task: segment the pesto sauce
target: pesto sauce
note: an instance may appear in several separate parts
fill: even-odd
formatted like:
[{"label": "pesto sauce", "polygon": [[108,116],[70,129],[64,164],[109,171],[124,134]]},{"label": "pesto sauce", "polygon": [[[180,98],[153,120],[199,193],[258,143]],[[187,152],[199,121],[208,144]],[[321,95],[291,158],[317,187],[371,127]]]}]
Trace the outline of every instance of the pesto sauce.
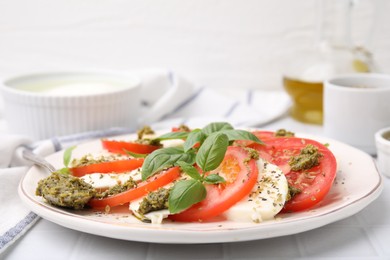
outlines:
[{"label": "pesto sauce", "polygon": [[284,129],[280,129],[276,131],[274,135],[277,137],[294,137],[295,135],[295,133],[288,131]]},{"label": "pesto sauce", "polygon": [[54,172],[48,177],[39,181],[36,191],[36,195],[45,198],[48,203],[56,206],[77,209],[82,209],[88,202],[96,193],[96,190],[89,184],[80,179],[68,174],[63,174],[58,172]]},{"label": "pesto sauce", "polygon": [[118,194],[125,191],[129,190],[137,186],[136,182],[130,177],[126,182],[122,184],[118,184],[100,193],[95,194],[95,198],[101,199]]},{"label": "pesto sauce", "polygon": [[144,127],[139,130],[138,129],[137,136],[138,134],[138,139],[133,142],[146,145],[162,146],[161,145],[160,141],[156,139],[144,138],[145,135],[154,135],[155,133],[155,131],[149,126],[144,126]]},{"label": "pesto sauce", "polygon": [[133,141],[136,143],[147,145],[161,146],[161,144],[159,140],[155,139],[150,139],[147,138],[143,139],[138,139]]},{"label": "pesto sauce", "polygon": [[258,151],[252,148],[247,147],[243,148],[248,152],[248,157],[244,159],[244,163],[247,164],[252,159],[257,160],[259,159],[259,155]]},{"label": "pesto sauce", "polygon": [[151,135],[155,134],[155,131],[149,126],[145,126],[137,131],[138,139],[143,139],[143,136],[146,135]]},{"label": "pesto sauce", "polygon": [[182,124],[178,127],[178,131],[181,132],[191,132],[191,129],[186,125]]},{"label": "pesto sauce", "polygon": [[289,164],[290,165],[292,170],[295,171],[311,169],[313,167],[319,165],[319,160],[323,155],[319,152],[317,147],[311,144],[309,144],[306,146],[301,150],[299,155],[291,157]]},{"label": "pesto sauce", "polygon": [[82,157],[77,159],[78,158],[73,159],[71,163],[71,167],[79,167],[86,166],[88,165],[101,163],[108,162],[120,159],[123,157],[123,159],[129,159],[128,157],[124,156],[114,155],[116,154],[108,155],[102,155],[98,157],[95,157],[91,154],[87,154]]},{"label": "pesto sauce", "polygon": [[288,201],[292,199],[293,197],[302,192],[301,190],[290,185],[288,185],[288,193],[286,199],[286,201]]},{"label": "pesto sauce", "polygon": [[154,211],[160,210],[169,208],[168,207],[168,200],[170,192],[170,189],[162,188],[161,188],[156,191],[152,192],[151,192],[145,197],[143,199],[139,207],[138,212],[143,215],[148,213]]}]

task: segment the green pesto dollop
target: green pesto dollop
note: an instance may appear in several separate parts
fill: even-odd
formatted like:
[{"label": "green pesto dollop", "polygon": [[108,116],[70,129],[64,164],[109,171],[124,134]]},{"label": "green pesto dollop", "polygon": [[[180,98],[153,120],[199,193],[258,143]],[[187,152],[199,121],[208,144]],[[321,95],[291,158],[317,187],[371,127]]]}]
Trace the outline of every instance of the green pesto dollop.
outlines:
[{"label": "green pesto dollop", "polygon": [[151,135],[155,134],[155,131],[149,126],[145,126],[137,131],[138,139],[143,139],[143,136],[146,135]]},{"label": "green pesto dollop", "polygon": [[286,199],[286,201],[288,201],[292,199],[293,197],[302,192],[301,190],[290,185],[288,185],[288,193]]},{"label": "green pesto dollop", "polygon": [[181,124],[180,126],[179,124],[178,131],[183,132],[191,132],[191,130],[187,125]]},{"label": "green pesto dollop", "polygon": [[56,206],[77,209],[82,209],[88,202],[96,193],[96,190],[89,184],[80,179],[68,174],[62,174],[58,172],[55,172],[46,178],[39,181],[36,191],[36,195],[45,198],[48,203]]},{"label": "green pesto dollop", "polygon": [[147,145],[161,146],[161,144],[159,140],[157,139],[153,139],[146,138],[142,139],[138,139],[133,141],[136,143]]},{"label": "green pesto dollop", "polygon": [[[118,155],[114,154],[108,155],[103,155],[96,157],[95,157],[91,154],[87,154],[80,158],[74,158],[71,163],[71,167],[80,167],[89,165],[94,164],[103,163],[112,161],[117,160],[119,159]],[[123,157],[124,160],[127,157]]]},{"label": "green pesto dollop", "polygon": [[139,213],[143,215],[148,213],[154,211],[165,209],[168,209],[168,201],[170,190],[171,189],[161,188],[156,191],[152,192],[151,192],[145,197],[143,199],[138,210]]},{"label": "green pesto dollop", "polygon": [[313,167],[319,165],[319,160],[323,155],[319,152],[317,147],[311,144],[309,144],[306,146],[301,150],[299,155],[291,157],[289,164],[290,165],[292,170],[295,171],[311,169]]},{"label": "green pesto dollop", "polygon": [[131,189],[137,186],[136,182],[130,177],[127,181],[122,184],[118,184],[100,193],[96,193],[95,198],[101,199],[121,193]]},{"label": "green pesto dollop", "polygon": [[159,140],[157,139],[144,138],[145,135],[151,135],[155,134],[155,131],[149,126],[144,126],[144,127],[139,130],[138,129],[137,136],[138,134],[138,139],[133,142],[135,142],[141,144],[148,145],[161,146],[161,144]]},{"label": "green pesto dollop", "polygon": [[258,151],[252,148],[247,147],[243,148],[247,151],[248,155],[249,156],[245,158],[244,161],[245,164],[250,163],[248,162],[252,159],[257,160],[259,159],[259,155]]},{"label": "green pesto dollop", "polygon": [[288,131],[284,129],[280,129],[276,131],[274,135],[277,137],[294,137],[295,135],[295,133]]}]

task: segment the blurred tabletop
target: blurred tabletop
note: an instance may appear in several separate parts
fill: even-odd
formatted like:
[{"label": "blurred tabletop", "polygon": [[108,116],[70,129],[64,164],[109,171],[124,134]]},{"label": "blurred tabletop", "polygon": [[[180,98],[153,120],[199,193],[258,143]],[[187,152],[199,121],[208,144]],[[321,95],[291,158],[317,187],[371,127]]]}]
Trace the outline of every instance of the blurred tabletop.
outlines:
[{"label": "blurred tabletop", "polygon": [[[160,244],[126,241],[97,236],[69,229],[45,220],[41,219],[21,238],[17,242],[10,246],[2,257],[8,259],[142,259],[276,259],[390,259],[390,197],[390,179],[384,178],[384,189],[379,198],[355,215],[313,230],[297,234],[267,239],[244,242],[209,244]],[[322,128],[318,126],[302,124],[284,115],[284,117],[265,126],[263,128],[273,130],[281,128],[286,128],[296,132],[312,133],[318,135],[322,135]]]}]

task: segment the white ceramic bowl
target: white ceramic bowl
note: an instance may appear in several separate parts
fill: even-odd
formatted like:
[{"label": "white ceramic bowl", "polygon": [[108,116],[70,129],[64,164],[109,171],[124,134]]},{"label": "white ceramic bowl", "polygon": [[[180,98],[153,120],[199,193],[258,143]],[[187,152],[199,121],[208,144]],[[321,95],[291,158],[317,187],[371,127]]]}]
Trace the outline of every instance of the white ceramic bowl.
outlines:
[{"label": "white ceramic bowl", "polygon": [[107,71],[98,71],[82,72],[52,72],[19,76],[4,80],[0,88],[4,99],[5,117],[8,123],[9,132],[26,135],[36,140],[48,138],[55,136],[64,135],[113,127],[136,127],[140,106],[140,93],[141,87],[140,80],[136,76],[123,73]]},{"label": "white ceramic bowl", "polygon": [[359,73],[342,75],[325,81],[324,86],[324,135],[336,139],[351,145],[373,155],[376,153],[374,135],[379,129],[390,126],[390,76],[385,74]]},{"label": "white ceramic bowl", "polygon": [[379,171],[384,175],[388,177],[390,177],[390,127],[388,127],[380,130],[375,134],[375,138],[377,151],[377,163]]}]

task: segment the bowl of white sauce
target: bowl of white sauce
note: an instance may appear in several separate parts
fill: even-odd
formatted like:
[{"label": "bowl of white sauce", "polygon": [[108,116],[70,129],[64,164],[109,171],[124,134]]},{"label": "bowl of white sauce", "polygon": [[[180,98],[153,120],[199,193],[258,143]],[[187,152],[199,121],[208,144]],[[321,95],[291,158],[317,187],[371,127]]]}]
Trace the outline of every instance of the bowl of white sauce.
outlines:
[{"label": "bowl of white sauce", "polygon": [[[138,76],[127,73],[112,71],[64,71],[60,72],[47,72],[16,76],[2,81],[0,88],[4,103],[4,114],[10,133],[26,135],[35,140],[39,140],[57,136],[104,129],[115,127],[122,127],[133,128],[137,127],[141,116],[141,82]],[[159,104],[158,112],[163,113],[165,104]],[[165,99],[165,103],[169,103],[169,99]]]}]

